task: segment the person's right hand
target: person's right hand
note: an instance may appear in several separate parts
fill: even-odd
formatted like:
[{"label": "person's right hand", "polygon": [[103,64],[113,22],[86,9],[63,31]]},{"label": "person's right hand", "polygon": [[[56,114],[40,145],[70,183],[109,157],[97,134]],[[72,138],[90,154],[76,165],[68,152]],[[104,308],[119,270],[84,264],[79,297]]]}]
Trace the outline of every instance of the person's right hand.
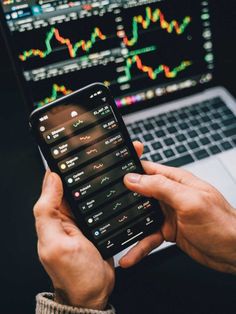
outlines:
[{"label": "person's right hand", "polygon": [[210,185],[202,181],[187,171],[144,161],[143,165],[146,175],[129,174],[125,176],[124,181],[127,187],[131,190],[139,193],[148,197],[154,197],[160,201],[165,215],[165,221],[163,226],[160,231],[142,240],[127,253],[120,261],[121,267],[126,268],[131,266],[138,262],[145,256],[161,244],[164,240],[174,242],[191,257],[202,264],[220,271],[227,272],[236,273],[236,212],[218,191]]}]

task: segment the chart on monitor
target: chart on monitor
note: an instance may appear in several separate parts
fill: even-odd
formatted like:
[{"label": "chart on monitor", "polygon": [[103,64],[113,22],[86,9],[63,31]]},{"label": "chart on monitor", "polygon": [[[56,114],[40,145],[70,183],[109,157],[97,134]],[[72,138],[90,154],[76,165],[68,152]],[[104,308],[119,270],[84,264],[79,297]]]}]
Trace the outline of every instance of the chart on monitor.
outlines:
[{"label": "chart on monitor", "polygon": [[2,4],[6,20],[13,40],[15,57],[23,74],[27,91],[32,102],[32,108],[41,107],[62,96],[93,82],[101,82],[110,87],[116,99],[117,107],[123,107],[132,105],[197,85],[209,82],[212,78],[214,63],[211,28],[211,20],[208,1],[170,0],[155,1],[147,0],[121,0],[87,1],[65,0],[4,0]]}]

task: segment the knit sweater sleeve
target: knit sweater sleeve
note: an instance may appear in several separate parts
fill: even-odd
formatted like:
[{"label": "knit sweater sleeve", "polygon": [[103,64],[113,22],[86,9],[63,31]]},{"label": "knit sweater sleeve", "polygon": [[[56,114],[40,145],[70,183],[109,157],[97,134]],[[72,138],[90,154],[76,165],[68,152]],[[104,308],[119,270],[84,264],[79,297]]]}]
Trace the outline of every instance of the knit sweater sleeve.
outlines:
[{"label": "knit sweater sleeve", "polygon": [[111,306],[109,306],[107,310],[104,311],[96,310],[81,308],[73,307],[56,303],[54,300],[54,294],[52,293],[41,293],[36,296],[36,314],[116,314],[115,309]]}]

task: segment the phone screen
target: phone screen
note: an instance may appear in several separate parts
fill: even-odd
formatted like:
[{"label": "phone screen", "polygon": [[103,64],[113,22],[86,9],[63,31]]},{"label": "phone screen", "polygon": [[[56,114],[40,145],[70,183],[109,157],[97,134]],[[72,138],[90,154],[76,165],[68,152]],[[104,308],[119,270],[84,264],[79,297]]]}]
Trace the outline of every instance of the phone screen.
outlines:
[{"label": "phone screen", "polygon": [[65,97],[32,113],[30,121],[33,131],[43,155],[51,170],[59,174],[63,183],[65,196],[71,208],[78,225],[84,233],[94,244],[98,249],[103,257],[107,258],[112,256],[159,228],[163,221],[163,216],[158,202],[128,190],[123,183],[123,177],[129,172],[144,173],[141,164],[130,139],[129,135],[109,90],[101,84],[95,84]]}]

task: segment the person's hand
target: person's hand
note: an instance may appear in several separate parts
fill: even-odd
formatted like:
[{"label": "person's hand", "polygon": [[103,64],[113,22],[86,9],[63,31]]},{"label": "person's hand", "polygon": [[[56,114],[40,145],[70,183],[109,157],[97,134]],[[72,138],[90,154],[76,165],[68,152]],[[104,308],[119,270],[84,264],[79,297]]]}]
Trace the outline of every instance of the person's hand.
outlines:
[{"label": "person's hand", "polygon": [[[36,227],[38,238],[38,251],[40,260],[51,279],[55,288],[56,302],[63,304],[92,309],[102,310],[105,309],[109,296],[114,286],[115,278],[113,260],[104,261],[96,248],[81,232],[76,225],[74,221],[69,208],[63,199],[63,189],[61,180],[57,174],[48,171],[45,176],[41,196],[34,208],[34,212],[36,223]],[[142,145],[133,143],[139,156],[142,154]]]},{"label": "person's hand", "polygon": [[85,238],[74,222],[71,215],[68,207],[63,200],[63,189],[61,181],[58,175],[48,171],[45,176],[41,196],[34,208],[34,213],[36,221],[36,228],[38,236],[38,249],[39,257],[44,267],[51,279],[55,288],[56,300],[59,303],[74,306],[93,309],[103,310],[106,306],[109,295],[113,288],[115,279],[113,261],[114,260],[104,261],[100,254],[92,243]]},{"label": "person's hand", "polygon": [[131,190],[146,196],[158,199],[161,203],[165,217],[165,221],[163,226],[160,231],[142,240],[125,255],[120,261],[120,265],[125,268],[132,266],[161,244],[164,240],[174,242],[184,251],[195,260],[207,266],[220,271],[227,272],[236,273],[236,212],[224,198],[215,188],[199,179],[187,171],[183,170],[156,164],[151,162],[143,161],[143,165],[146,175],[129,174],[125,176],[124,181],[127,187]]}]

